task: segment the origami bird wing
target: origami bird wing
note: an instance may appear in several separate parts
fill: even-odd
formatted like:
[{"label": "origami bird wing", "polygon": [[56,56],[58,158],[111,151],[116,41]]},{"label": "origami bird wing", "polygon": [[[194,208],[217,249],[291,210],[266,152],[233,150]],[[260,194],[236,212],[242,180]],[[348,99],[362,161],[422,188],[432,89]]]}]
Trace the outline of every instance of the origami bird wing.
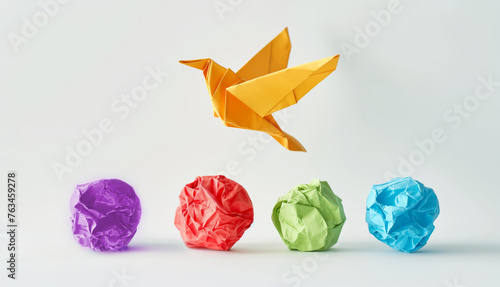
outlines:
[{"label": "origami bird wing", "polygon": [[313,88],[320,82],[336,69],[339,56],[337,55],[279,71],[228,87],[226,90],[228,92],[252,110],[261,117],[266,117],[274,112],[295,104]]},{"label": "origami bird wing", "polygon": [[291,48],[291,44],[287,28],[286,28],[277,36],[263,48],[251,59],[236,73],[238,76],[246,81],[263,76],[286,68],[288,63],[289,56]]}]

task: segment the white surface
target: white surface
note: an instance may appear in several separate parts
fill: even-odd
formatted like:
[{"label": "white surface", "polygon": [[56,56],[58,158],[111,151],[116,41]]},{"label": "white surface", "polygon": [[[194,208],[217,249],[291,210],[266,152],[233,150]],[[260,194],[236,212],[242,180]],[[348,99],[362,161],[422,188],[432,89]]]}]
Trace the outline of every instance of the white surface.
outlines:
[{"label": "white surface", "polygon": [[[19,171],[19,279],[14,282],[0,271],[0,286],[194,286],[299,286],[286,282],[295,265],[311,271],[297,283],[301,286],[497,286],[500,282],[499,240],[500,196],[498,189],[500,131],[500,87],[456,128],[442,118],[448,109],[474,95],[479,75],[500,82],[500,23],[498,2],[467,3],[452,1],[401,1],[401,9],[368,45],[349,57],[341,48],[342,43],[353,44],[357,26],[362,29],[374,19],[370,12],[386,9],[389,1],[250,1],[231,1],[236,7],[219,18],[211,1],[70,1],[16,53],[8,40],[9,32],[22,33],[23,17],[30,18],[41,9],[37,1],[7,1],[0,3],[0,178],[10,169]],[[299,104],[286,110],[290,117],[280,120],[284,129],[307,147],[308,153],[291,153],[272,141],[254,149],[256,157],[238,150],[239,145],[248,150],[248,139],[259,134],[249,131],[225,128],[213,115],[201,72],[176,63],[180,59],[211,58],[235,71],[287,25],[292,39],[291,66],[341,53],[338,69],[315,88]],[[436,222],[436,230],[423,252],[407,255],[391,250],[371,237],[364,222],[365,200],[372,184],[384,182],[386,172],[397,172],[401,156],[406,158],[419,147],[413,142],[427,138],[439,127],[447,136],[411,175],[437,191],[442,213]],[[186,249],[172,222],[180,189],[197,176],[221,171],[237,161],[240,171],[229,176],[247,188],[255,207],[255,222],[231,252]],[[71,237],[68,203],[74,185],[96,179],[117,177],[130,183],[140,196],[144,212],[139,229],[128,252],[103,254],[80,248]],[[348,219],[338,244],[320,260],[311,253],[289,252],[283,245],[269,218],[276,199],[297,184],[309,182],[314,177],[326,180],[343,200]],[[75,168],[59,181],[52,169],[53,162],[65,163],[66,146],[74,147],[84,139],[82,131],[94,129],[103,118],[112,120],[116,128]],[[110,104],[141,83],[149,67],[159,66],[170,75],[122,120]],[[124,271],[135,279],[120,284],[114,273]],[[0,194],[0,215],[5,213],[5,189]],[[1,261],[5,262],[5,237],[0,236]],[[2,235],[6,218],[0,216]]]}]

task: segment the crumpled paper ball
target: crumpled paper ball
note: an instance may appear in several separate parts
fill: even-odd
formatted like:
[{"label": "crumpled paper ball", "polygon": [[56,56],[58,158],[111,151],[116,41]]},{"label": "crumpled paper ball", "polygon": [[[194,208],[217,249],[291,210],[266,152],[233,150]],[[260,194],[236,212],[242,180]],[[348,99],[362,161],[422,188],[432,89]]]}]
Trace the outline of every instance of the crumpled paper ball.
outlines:
[{"label": "crumpled paper ball", "polygon": [[180,232],[183,239],[187,247],[203,247],[218,250],[229,250],[242,236],[245,231],[250,227],[253,222],[254,214],[252,202],[246,190],[238,183],[221,175],[215,176],[198,176],[193,182],[186,185],[179,196],[180,204],[176,211],[175,218],[175,225]]},{"label": "crumpled paper ball", "polygon": [[341,231],[346,219],[341,199],[335,195],[327,182],[314,179],[308,184],[300,184],[279,198],[273,210],[272,216],[272,220],[283,241],[289,249],[304,251],[319,251],[328,249],[337,243]]},{"label": "crumpled paper ball", "polygon": [[394,249],[409,253],[420,249],[426,244],[434,229],[433,223],[438,216],[440,211],[437,197],[432,188],[426,187],[421,183],[409,177],[404,178],[396,178],[386,183],[373,186],[367,200],[366,222],[368,223],[369,231],[379,240],[385,243]]},{"label": "crumpled paper ball", "polygon": [[72,226],[74,237],[81,246],[88,247],[96,251],[115,251],[124,249],[135,235],[141,216],[141,207],[139,199],[134,190],[129,184],[117,179],[102,179],[90,183],[82,184],[77,186],[72,197],[70,206]]}]

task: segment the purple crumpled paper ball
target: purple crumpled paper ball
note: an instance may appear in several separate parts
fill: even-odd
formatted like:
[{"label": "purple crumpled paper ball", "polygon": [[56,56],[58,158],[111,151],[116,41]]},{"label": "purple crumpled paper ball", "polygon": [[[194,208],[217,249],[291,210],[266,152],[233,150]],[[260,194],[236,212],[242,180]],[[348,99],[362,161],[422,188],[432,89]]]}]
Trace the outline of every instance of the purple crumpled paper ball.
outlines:
[{"label": "purple crumpled paper ball", "polygon": [[72,197],[70,206],[72,226],[74,237],[81,246],[88,247],[96,251],[115,251],[124,249],[135,235],[141,216],[141,208],[140,201],[134,190],[129,184],[117,179],[102,179],[90,183],[82,184],[77,186]]}]

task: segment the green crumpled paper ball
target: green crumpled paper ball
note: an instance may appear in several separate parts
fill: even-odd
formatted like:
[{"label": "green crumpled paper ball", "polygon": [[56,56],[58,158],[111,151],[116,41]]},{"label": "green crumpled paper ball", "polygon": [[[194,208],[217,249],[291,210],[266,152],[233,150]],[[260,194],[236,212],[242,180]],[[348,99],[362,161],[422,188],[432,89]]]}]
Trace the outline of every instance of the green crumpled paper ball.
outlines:
[{"label": "green crumpled paper ball", "polygon": [[272,217],[273,223],[287,247],[292,250],[309,251],[317,251],[326,250],[333,246],[337,242],[346,219],[341,199],[335,195],[327,182],[314,179],[308,184],[300,184],[279,198],[273,210]]}]

